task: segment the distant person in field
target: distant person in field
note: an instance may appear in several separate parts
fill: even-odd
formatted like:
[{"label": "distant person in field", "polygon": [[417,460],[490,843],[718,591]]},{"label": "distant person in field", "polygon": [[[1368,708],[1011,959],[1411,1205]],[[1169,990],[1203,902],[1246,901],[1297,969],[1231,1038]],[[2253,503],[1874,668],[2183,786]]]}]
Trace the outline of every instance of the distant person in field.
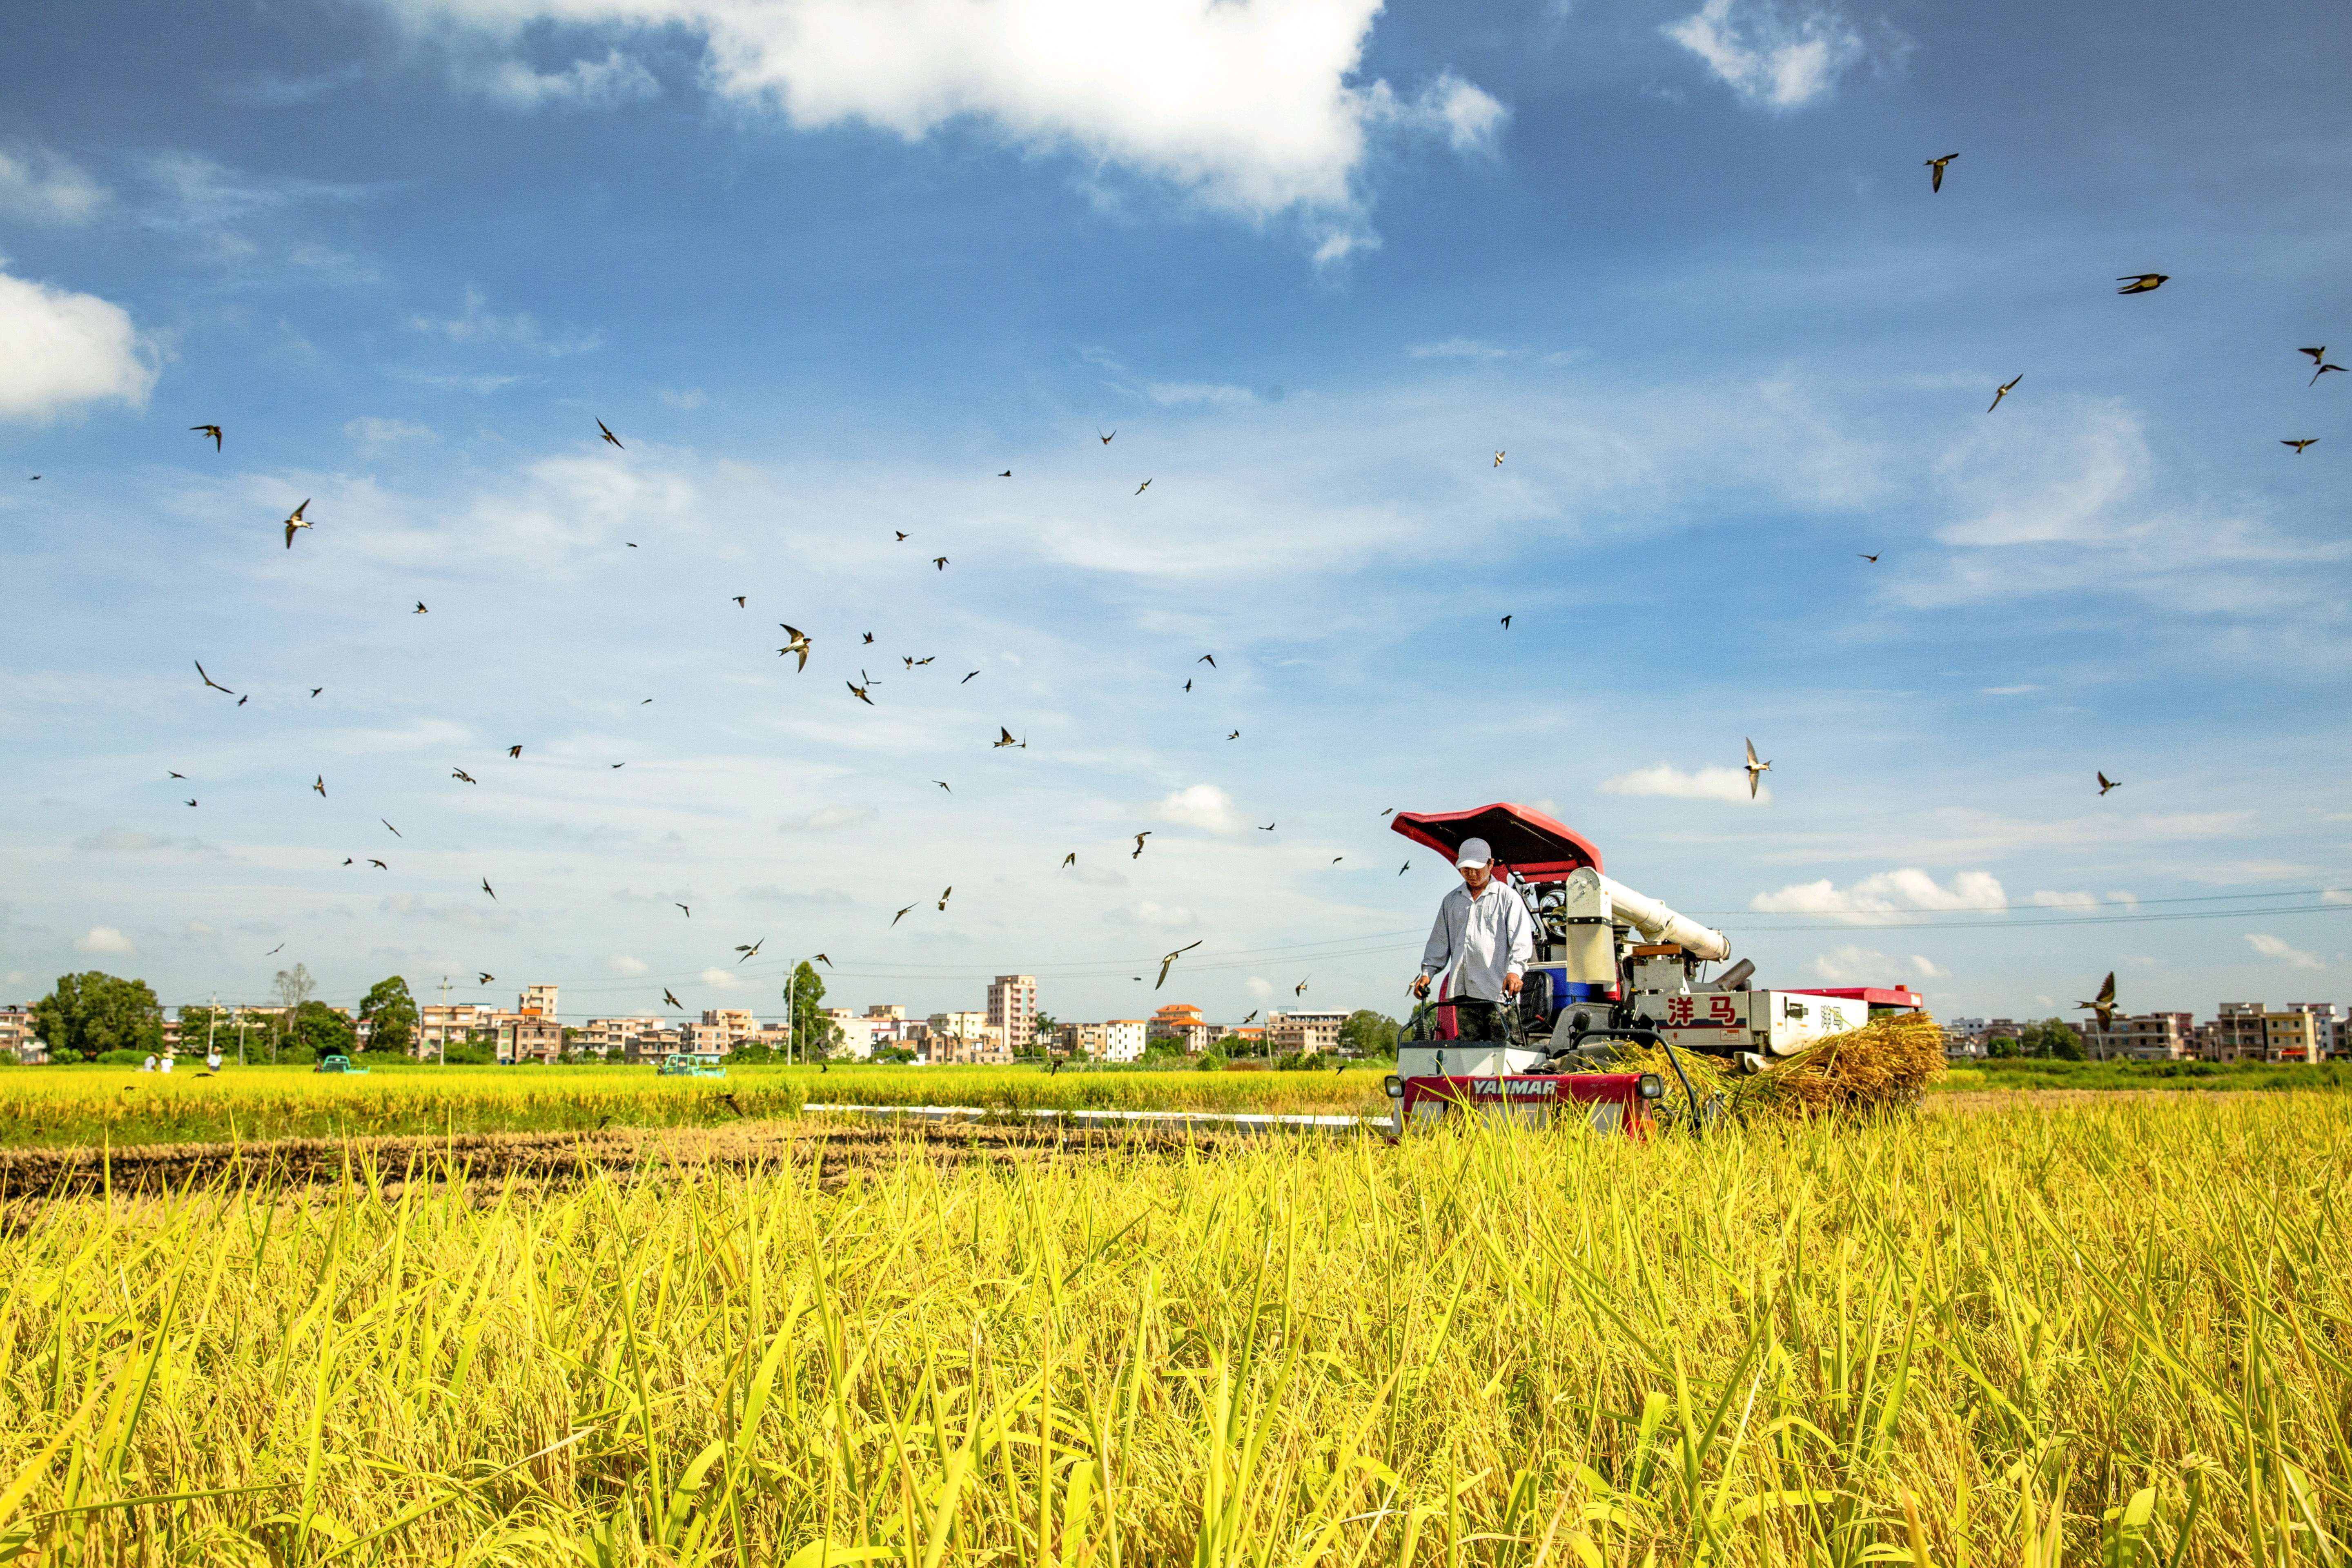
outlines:
[{"label": "distant person in field", "polygon": [[221,1070],[224,1058],[216,1046],[209,1050],[205,1059],[206,1071],[216,1074]]},{"label": "distant person in field", "polygon": [[150,1052],[140,1070],[152,1073],[158,1070],[159,1059],[155,1054]]},{"label": "distant person in field", "polygon": [[1534,923],[1523,900],[1493,876],[1492,849],[1485,839],[1465,839],[1456,855],[1462,883],[1445,894],[1423,952],[1420,973],[1409,988],[1415,997],[1427,997],[1433,976],[1450,971],[1449,995],[1454,1001],[1457,1037],[1465,1040],[1501,1039],[1497,1005],[1521,990],[1523,973],[1534,952]]},{"label": "distant person in field", "polygon": [[167,1049],[162,1058],[160,1065],[160,1072],[168,1075],[173,1071],[174,1064],[173,1055]]}]

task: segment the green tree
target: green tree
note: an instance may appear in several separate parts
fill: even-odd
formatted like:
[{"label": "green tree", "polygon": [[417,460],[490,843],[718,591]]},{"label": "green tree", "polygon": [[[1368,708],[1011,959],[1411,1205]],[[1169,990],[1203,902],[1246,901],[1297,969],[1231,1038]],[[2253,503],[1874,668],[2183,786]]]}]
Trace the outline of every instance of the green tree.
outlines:
[{"label": "green tree", "polygon": [[2025,1057],[2080,1060],[2084,1055],[2081,1036],[2063,1018],[2052,1017],[2026,1025],[2021,1032],[2019,1048]]},{"label": "green tree", "polygon": [[33,1005],[33,1026],[53,1058],[94,1059],[104,1050],[127,1049],[147,1053],[160,1049],[162,1042],[162,1007],[154,992],[143,981],[121,979],[99,971],[59,976],[53,993]]},{"label": "green tree", "polygon": [[341,1012],[322,1003],[313,1000],[303,1002],[289,1017],[285,1058],[295,1061],[313,1060],[330,1054],[351,1055],[355,1038],[352,1022]]},{"label": "green tree", "polygon": [[1049,1015],[1040,1011],[1033,1021],[1032,1039],[1035,1052],[1050,1057],[1059,1054],[1060,1024]]},{"label": "green tree", "polygon": [[1351,1013],[1339,1029],[1339,1041],[1341,1048],[1367,1058],[1393,1057],[1400,1026],[1395,1019],[1370,1009],[1360,1009]]},{"label": "green tree", "polygon": [[839,1027],[825,1015],[821,1005],[825,993],[824,983],[812,963],[803,960],[795,969],[783,994],[787,1007],[787,1019],[798,1059],[814,1061],[830,1056],[845,1043]]},{"label": "green tree", "polygon": [[[359,1016],[371,1024],[370,1050],[405,1054],[411,1047],[419,1021],[418,1011],[404,977],[395,975],[379,982],[369,990],[359,1009]],[[568,1044],[572,1031],[565,1030]]]},{"label": "green tree", "polygon": [[2020,1054],[2020,1044],[2016,1037],[2006,1036],[1992,1036],[1986,1041],[1986,1053],[1989,1059],[2006,1059],[2017,1058]]},{"label": "green tree", "polygon": [[235,1040],[235,1026],[232,1014],[226,1009],[216,1009],[207,1005],[186,1005],[178,1009],[181,1052],[199,1058],[206,1051],[208,1035],[212,1045],[226,1054],[233,1054]]}]

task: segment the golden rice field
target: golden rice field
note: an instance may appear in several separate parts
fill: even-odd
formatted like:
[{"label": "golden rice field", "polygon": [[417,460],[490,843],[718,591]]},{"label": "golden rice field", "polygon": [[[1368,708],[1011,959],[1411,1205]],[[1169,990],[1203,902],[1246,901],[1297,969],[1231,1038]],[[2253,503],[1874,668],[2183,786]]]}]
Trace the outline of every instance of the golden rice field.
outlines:
[{"label": "golden rice field", "polygon": [[1052,1075],[1034,1067],[835,1068],[738,1067],[724,1079],[659,1078],[650,1065],[633,1068],[417,1068],[346,1076],[315,1074],[306,1068],[234,1067],[214,1079],[184,1070],[166,1076],[117,1068],[40,1068],[0,1072],[0,1147],[47,1147],[520,1131],[591,1130],[603,1126],[709,1126],[793,1113],[804,1102],[978,1106],[984,1109],[1161,1109],[1290,1113],[1385,1111],[1381,1068],[1327,1072],[1087,1071]]},{"label": "golden rice field", "polygon": [[1233,1152],[944,1163],[908,1152],[820,1183],[806,1161],[761,1172],[645,1170],[553,1186],[236,1187],[50,1202],[15,1212],[0,1287],[0,1531],[21,1563],[1090,1564],[2116,1564],[2339,1563],[2352,1465],[2352,1251],[2336,1202],[2352,1182],[2352,1113],[2340,1095],[2134,1100],[1851,1125],[1806,1123],[1650,1142],[1487,1126],[1415,1138],[1279,1140]]}]

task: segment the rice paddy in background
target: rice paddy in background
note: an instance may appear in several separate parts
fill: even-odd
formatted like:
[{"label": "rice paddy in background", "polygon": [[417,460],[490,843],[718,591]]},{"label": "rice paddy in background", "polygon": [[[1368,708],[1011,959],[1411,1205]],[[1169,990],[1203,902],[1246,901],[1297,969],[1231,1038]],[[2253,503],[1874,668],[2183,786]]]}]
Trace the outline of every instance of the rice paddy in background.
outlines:
[{"label": "rice paddy in background", "polygon": [[934,1163],[918,1143],[823,1182],[810,1169],[596,1176],[546,1190],[230,1184],[46,1204],[17,1213],[0,1299],[0,1527],[37,1562],[683,1563],[2162,1563],[2334,1562],[2351,1462],[2352,1253],[2335,1201],[2352,1179],[2352,1114],[2339,1095],[2117,1099],[2088,1109],[1768,1127],[1652,1142],[1478,1124],[1390,1146],[1364,1138],[1263,1141],[1213,1155],[1109,1150],[1081,1160]]},{"label": "rice paddy in background", "polygon": [[736,1068],[724,1079],[661,1078],[646,1067],[417,1068],[347,1076],[315,1074],[307,1068],[234,1067],[209,1079],[184,1069],[166,1076],[118,1068],[38,1068],[0,1072],[0,1147],[58,1147],[596,1129],[605,1126],[712,1126],[795,1113],[804,1101],[971,1106],[1002,1110],[1051,1108],[1385,1114],[1381,1067],[1317,1072],[1084,1071],[1049,1075],[1040,1067]]}]

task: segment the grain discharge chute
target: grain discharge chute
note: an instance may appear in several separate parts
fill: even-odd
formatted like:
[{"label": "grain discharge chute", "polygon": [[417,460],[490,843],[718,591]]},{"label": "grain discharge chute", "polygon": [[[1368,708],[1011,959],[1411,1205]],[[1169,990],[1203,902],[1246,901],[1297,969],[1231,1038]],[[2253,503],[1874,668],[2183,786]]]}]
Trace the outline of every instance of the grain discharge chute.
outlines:
[{"label": "grain discharge chute", "polygon": [[[1537,942],[1518,998],[1497,1010],[1503,1040],[1460,1039],[1444,975],[1399,1041],[1398,1071],[1389,1089],[1397,1104],[1397,1131],[1471,1106],[1545,1120],[1569,1107],[1606,1129],[1640,1131],[1667,1089],[1655,1076],[1609,1070],[1624,1048],[1655,1046],[1717,1058],[1734,1072],[1754,1072],[1888,1012],[1917,1012],[1922,999],[1906,987],[1757,989],[1751,961],[1734,962],[1725,935],[1604,875],[1599,848],[1569,827],[1523,806],[1499,802],[1463,813],[1396,813],[1394,830],[1454,859],[1465,839],[1484,838],[1492,849],[1498,893],[1524,900],[1533,918]],[[1677,1087],[1682,1111],[1699,1117],[1685,1083]]]}]

